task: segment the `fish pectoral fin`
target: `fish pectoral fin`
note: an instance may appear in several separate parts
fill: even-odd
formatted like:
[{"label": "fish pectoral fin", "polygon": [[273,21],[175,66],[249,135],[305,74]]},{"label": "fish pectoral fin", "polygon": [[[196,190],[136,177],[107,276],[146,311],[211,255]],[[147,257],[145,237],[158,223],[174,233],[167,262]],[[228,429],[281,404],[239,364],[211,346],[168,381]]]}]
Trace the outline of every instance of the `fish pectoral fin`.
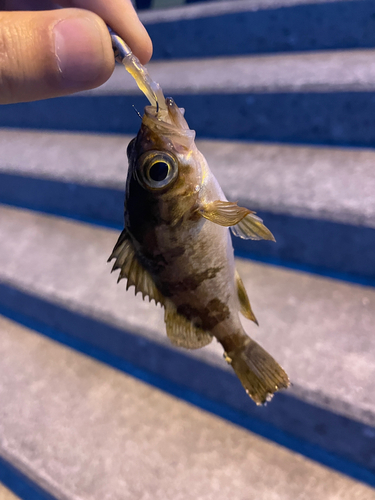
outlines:
[{"label": "fish pectoral fin", "polygon": [[155,299],[155,303],[164,304],[164,297],[157,288],[151,276],[139,262],[136,256],[133,244],[130,239],[126,230],[124,229],[121,234],[108,261],[109,263],[112,259],[116,259],[112,269],[112,273],[115,269],[120,269],[120,273],[118,279],[118,283],[122,278],[127,278],[127,282],[126,291],[131,286],[135,286],[135,295],[141,291],[143,299],[148,296],[150,301]]},{"label": "fish pectoral fin", "polygon": [[243,218],[252,213],[251,211],[243,207],[239,207],[236,202],[233,202],[217,200],[213,202],[205,205],[201,209],[201,213],[203,217],[212,222],[225,227],[233,226],[239,223]]},{"label": "fish pectoral fin", "polygon": [[259,325],[259,324],[252,310],[248,297],[246,290],[242,281],[236,269],[235,274],[238,298],[240,303],[240,312],[248,319]]},{"label": "fish pectoral fin", "polygon": [[211,342],[213,337],[210,333],[195,326],[185,317],[178,313],[173,303],[169,301],[166,301],[165,308],[165,314],[164,318],[166,325],[166,330],[168,337],[173,345],[189,349],[197,349],[206,346]]},{"label": "fish pectoral fin", "polygon": [[261,240],[263,239],[265,240],[276,241],[273,235],[269,230],[263,223],[262,219],[255,215],[255,212],[250,212],[238,223],[230,228],[234,235],[243,239]]}]

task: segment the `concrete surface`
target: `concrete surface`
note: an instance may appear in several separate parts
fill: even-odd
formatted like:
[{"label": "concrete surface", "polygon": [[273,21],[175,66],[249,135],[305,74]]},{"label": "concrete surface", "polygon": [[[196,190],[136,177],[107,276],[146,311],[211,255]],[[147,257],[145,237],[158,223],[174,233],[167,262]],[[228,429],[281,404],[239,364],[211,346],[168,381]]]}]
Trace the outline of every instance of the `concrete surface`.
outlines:
[{"label": "concrete surface", "polygon": [[19,497],[16,497],[11,491],[6,488],[0,483],[0,500],[19,500]]},{"label": "concrete surface", "polygon": [[[375,426],[375,390],[372,382],[375,376],[375,339],[372,331],[375,320],[375,289],[368,287],[362,287],[238,259],[237,267],[247,289],[255,313],[260,323],[260,328],[244,320],[246,330],[279,360],[290,376],[293,386],[287,393],[368,425]],[[165,334],[162,309],[125,292],[125,283],[116,286],[116,276],[110,274],[110,266],[105,263],[116,240],[118,232],[3,207],[0,212],[0,280],[67,309],[154,341],[173,350]],[[196,351],[177,351],[231,372],[222,360],[222,350],[216,342],[206,348]]]},{"label": "concrete surface", "polygon": [[146,25],[154,44],[154,58],[158,59],[199,57],[292,51],[375,47],[375,21],[373,16],[375,7],[373,1],[349,1],[271,0],[232,0],[224,2],[209,2],[159,11],[141,12],[141,19]]},{"label": "concrete surface", "polygon": [[[246,206],[259,210],[375,228],[375,169],[375,151],[367,149],[334,148],[218,141],[198,140],[197,145],[205,156],[211,168],[229,199],[246,201]],[[17,174],[36,178],[57,180],[72,183],[123,190],[127,171],[126,149],[131,136],[124,136],[63,133],[2,129],[0,133],[0,173]]]},{"label": "concrete surface", "polygon": [[59,500],[124,500],[131,499],[174,500],[197,499],[201,500],[242,499],[254,498],[268,500],[317,500],[371,500],[375,498],[375,490],[347,478],[163,393],[130,377],[42,337],[0,317],[0,398],[3,403],[0,408],[0,455]]},{"label": "concrete surface", "polygon": [[[241,204],[259,212],[275,235],[277,243],[272,245],[262,242],[256,243],[235,239],[236,249],[246,255],[264,259],[276,259],[280,261],[317,267],[323,272],[349,273],[353,279],[375,279],[375,205],[373,195],[375,188],[374,164],[375,156],[371,150],[306,147],[222,141],[198,141],[198,146],[202,150],[229,199],[238,200]],[[126,147],[130,137],[3,130],[0,133],[0,146],[2,153],[0,168],[0,202],[96,222],[101,224],[121,227],[123,223],[123,201],[126,170]]]},{"label": "concrete surface", "polygon": [[[375,50],[363,50],[333,51],[255,56],[205,58],[171,61],[151,62],[146,66],[152,78],[160,84],[165,94],[212,94],[310,92],[316,93],[327,92],[354,92],[375,90]],[[122,66],[118,65],[110,79],[99,88],[80,93],[80,95],[105,95],[136,94],[140,92],[133,79]]]},{"label": "concrete surface", "polygon": [[[237,139],[243,140],[370,147],[375,146],[375,100],[372,92],[365,91],[315,92],[294,92],[232,93],[172,94],[179,106],[186,109],[186,117],[191,128],[196,131],[199,138]],[[142,112],[147,100],[140,93],[136,94],[79,95],[35,102],[13,104],[0,107],[0,127],[16,127],[94,132],[135,134],[139,130],[140,121],[132,106]]]},{"label": "concrete surface", "polygon": [[146,10],[139,12],[139,16],[142,22],[146,24],[150,24],[165,21],[171,21],[191,19],[203,17],[211,17],[231,13],[240,13],[250,11],[266,9],[273,9],[283,7],[288,7],[296,5],[311,4],[316,4],[345,1],[347,0],[228,0],[222,0],[206,1],[204,0],[197,5],[184,5],[155,10]]}]

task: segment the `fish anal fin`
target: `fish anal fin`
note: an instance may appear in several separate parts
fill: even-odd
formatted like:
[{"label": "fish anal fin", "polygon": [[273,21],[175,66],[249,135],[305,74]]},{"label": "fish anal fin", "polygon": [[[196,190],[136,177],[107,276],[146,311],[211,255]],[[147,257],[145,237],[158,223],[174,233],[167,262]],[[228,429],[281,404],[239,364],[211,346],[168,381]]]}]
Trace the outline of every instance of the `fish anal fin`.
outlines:
[{"label": "fish anal fin", "polygon": [[167,301],[165,305],[165,316],[164,318],[166,326],[166,330],[168,337],[173,345],[189,349],[197,349],[205,346],[209,344],[213,338],[211,334],[195,326],[185,317],[178,313],[173,303]]},{"label": "fish anal fin", "polygon": [[111,255],[108,260],[116,259],[114,264],[112,270],[120,269],[118,281],[124,278],[128,279],[126,289],[132,286],[135,286],[135,294],[141,291],[143,299],[148,296],[150,301],[155,299],[155,303],[164,304],[164,298],[157,288],[150,274],[144,268],[137,259],[133,245],[126,230],[123,230],[117,242]]},{"label": "fish anal fin", "polygon": [[255,215],[255,212],[249,212],[240,222],[230,228],[234,235],[243,239],[261,240],[263,239],[265,240],[276,241],[273,235],[269,229],[264,225],[262,219]]},{"label": "fish anal fin", "polygon": [[240,312],[248,319],[259,325],[259,324],[252,310],[248,296],[246,290],[242,281],[236,269],[235,274],[238,298],[240,303]]},{"label": "fish anal fin", "polygon": [[288,388],[290,384],[288,376],[280,365],[261,346],[251,339],[247,338],[244,344],[231,352],[227,352],[223,355],[227,361],[232,367],[240,380],[248,395],[254,400],[257,405],[263,404],[270,400],[275,392],[284,388]]},{"label": "fish anal fin", "polygon": [[252,212],[246,208],[238,206],[236,202],[233,202],[217,200],[209,204],[204,205],[201,209],[201,213],[203,217],[210,221],[219,225],[227,227],[236,225],[246,216]]}]

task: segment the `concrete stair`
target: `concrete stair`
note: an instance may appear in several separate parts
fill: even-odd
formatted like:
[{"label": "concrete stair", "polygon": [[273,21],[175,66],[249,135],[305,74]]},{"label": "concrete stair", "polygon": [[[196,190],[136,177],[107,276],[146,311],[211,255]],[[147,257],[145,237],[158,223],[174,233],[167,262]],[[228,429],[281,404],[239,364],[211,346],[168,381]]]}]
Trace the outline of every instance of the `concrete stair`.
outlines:
[{"label": "concrete stair", "polygon": [[142,12],[140,17],[145,24],[154,42],[154,57],[163,59],[213,56],[300,51],[359,48],[375,47],[375,38],[374,1],[362,0],[360,4],[355,0],[348,1],[336,0],[331,1],[313,0],[231,0],[218,2],[204,2],[197,5],[159,11]]},{"label": "concrete stair", "polygon": [[75,96],[35,103],[25,103],[0,107],[0,280],[0,484],[0,499],[11,500],[13,493],[23,500],[180,499],[259,498],[281,500],[375,500],[375,405],[374,379],[375,269],[375,151],[375,55],[375,1],[230,0],[141,13],[154,42],[156,62],[150,63],[150,72],[185,111],[190,126],[198,132],[198,144],[229,198],[258,211],[275,235],[278,243],[236,241],[237,265],[260,323],[260,329],[246,321],[244,328],[281,362],[294,384],[264,408],[254,406],[225,362],[218,344],[193,352],[172,348],[165,334],[161,309],[124,290],[105,263],[122,226],[123,191],[126,175],[126,145],[140,125],[131,105],[142,111],[145,101],[121,66],[103,88]]},{"label": "concrete stair", "polygon": [[197,351],[183,351],[172,347],[165,334],[162,310],[125,291],[125,285],[116,286],[116,280],[105,262],[119,234],[115,231],[4,207],[0,211],[1,265],[0,304],[8,315],[22,315],[24,321],[35,321],[44,328],[64,333],[74,344],[84,342],[87,349],[96,348],[210,400],[272,425],[289,434],[363,466],[366,470],[375,472],[375,450],[373,438],[369,439],[375,422],[375,395],[372,382],[375,372],[375,345],[371,334],[375,318],[375,292],[373,288],[356,286],[240,260],[236,265],[244,282],[261,325],[259,329],[246,321],[246,330],[278,358],[291,377],[293,388],[277,396],[269,406],[259,409],[250,400],[222,358],[222,351],[217,343]]},{"label": "concrete stair", "polygon": [[[197,131],[198,137],[338,145],[371,146],[375,145],[375,102],[373,90],[375,82],[374,50],[342,51],[331,53],[280,54],[272,56],[247,56],[231,61],[226,58],[185,61],[174,61],[150,64],[150,72],[175,99],[178,105],[186,109],[186,117],[191,128]],[[0,108],[0,127],[30,127],[34,128],[134,134],[139,126],[139,117],[131,109],[132,105],[142,110],[146,102],[124,70],[118,67],[112,80],[99,91],[47,101],[17,104]],[[128,82],[121,91],[120,81]]]},{"label": "concrete stair", "polygon": [[19,469],[26,477],[42,487],[45,496],[55,499],[126,500],[130,499],[175,500],[190,498],[205,500],[223,500],[229,497],[290,500],[298,497],[307,500],[322,498],[329,500],[371,500],[375,498],[374,490],[319,465],[301,456],[166,394],[114,369],[58,344],[0,316],[1,388],[0,430],[5,439],[0,440],[0,456]]},{"label": "concrete stair", "polygon": [[[241,255],[274,262],[282,262],[345,276],[360,282],[375,282],[375,203],[373,194],[375,190],[375,152],[369,149],[351,149],[221,141],[198,141],[198,145],[212,167],[228,198],[258,211],[275,235],[277,243],[244,241],[237,238],[233,240],[236,249]],[[21,206],[121,228],[123,224],[123,198],[127,167],[126,148],[130,137],[101,135],[36,132],[9,129],[0,133],[0,202]]]}]

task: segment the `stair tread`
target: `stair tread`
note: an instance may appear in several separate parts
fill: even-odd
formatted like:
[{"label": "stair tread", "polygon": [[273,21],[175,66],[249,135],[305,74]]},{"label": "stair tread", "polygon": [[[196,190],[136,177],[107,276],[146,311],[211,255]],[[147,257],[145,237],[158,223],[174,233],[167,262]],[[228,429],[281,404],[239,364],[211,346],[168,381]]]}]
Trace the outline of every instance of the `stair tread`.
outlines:
[{"label": "stair tread", "polygon": [[[224,189],[228,199],[239,200],[253,209],[306,217],[375,228],[375,172],[373,166],[375,162],[375,151],[370,149],[319,147],[209,140],[198,140],[197,145],[205,156],[213,172]],[[131,136],[90,134],[0,129],[0,146],[2,153],[0,164],[0,173],[15,174],[123,190],[127,171],[126,148]]]},{"label": "stair tread", "polygon": [[[253,308],[260,323],[260,329],[245,319],[245,330],[274,355],[290,375],[293,385],[288,393],[309,402],[369,425],[375,425],[375,391],[372,381],[375,375],[375,340],[373,334],[375,319],[375,292],[373,288],[346,283],[244,260],[237,259],[237,267],[248,291]],[[119,232],[3,206],[0,211],[0,238],[2,242],[0,253],[0,280],[22,289],[66,308],[132,332],[174,349],[166,337],[161,308],[143,301],[140,296],[134,297],[132,291],[125,293],[125,284],[116,285],[116,276],[110,274],[110,267],[105,264]],[[187,355],[232,372],[222,359],[222,350],[216,342],[206,348],[195,351],[182,351]]]},{"label": "stair tread", "polygon": [[[150,62],[147,67],[152,78],[159,83],[166,94],[200,94],[211,93],[229,94],[246,93],[345,92],[375,91],[375,49],[356,49],[354,50],[340,50],[241,56],[222,57]],[[99,88],[83,92],[77,95],[140,94],[132,78],[123,67],[118,65],[110,79]]]},{"label": "stair tread", "polygon": [[233,13],[237,13],[267,9],[273,9],[283,7],[289,7],[297,5],[326,3],[337,2],[342,2],[346,0],[219,0],[205,1],[196,4],[167,8],[151,10],[144,10],[139,12],[139,16],[142,22],[146,24],[152,24],[162,22],[169,22],[179,20],[194,19],[204,17],[210,17]]},{"label": "stair tread", "polygon": [[125,500],[129,499],[178,500],[197,498],[204,500],[241,498],[246,490],[246,498],[289,500],[299,497],[309,500],[318,498],[348,500],[369,500],[375,498],[374,490],[190,405],[103,364],[43,337],[0,316],[0,395],[3,403],[0,407],[0,455],[55,498],[91,500],[107,498]]}]

